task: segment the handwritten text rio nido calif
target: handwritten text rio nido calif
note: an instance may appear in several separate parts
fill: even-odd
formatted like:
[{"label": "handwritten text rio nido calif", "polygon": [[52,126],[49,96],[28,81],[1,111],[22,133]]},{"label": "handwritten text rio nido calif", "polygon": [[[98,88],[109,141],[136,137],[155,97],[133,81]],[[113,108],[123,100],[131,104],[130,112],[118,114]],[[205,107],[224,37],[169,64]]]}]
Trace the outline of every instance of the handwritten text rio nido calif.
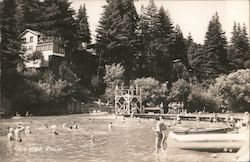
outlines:
[{"label": "handwritten text rio nido calif", "polygon": [[21,152],[63,152],[63,149],[61,147],[57,146],[16,146],[15,149],[16,151]]}]

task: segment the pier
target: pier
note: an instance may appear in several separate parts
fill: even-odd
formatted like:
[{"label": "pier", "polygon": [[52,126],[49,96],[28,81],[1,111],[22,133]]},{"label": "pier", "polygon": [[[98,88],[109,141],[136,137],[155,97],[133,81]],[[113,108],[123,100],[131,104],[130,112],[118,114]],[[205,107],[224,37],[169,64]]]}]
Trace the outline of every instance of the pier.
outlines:
[{"label": "pier", "polygon": [[[161,116],[165,119],[171,120],[175,120],[177,117],[177,115],[182,119],[180,120],[196,121],[197,119],[197,117],[199,117],[199,121],[210,121],[210,119],[214,117],[214,114],[210,113],[202,114],[168,114],[146,113],[142,113],[144,114],[134,114],[134,117],[145,118],[156,118],[157,116]],[[221,122],[225,121],[226,115],[224,114],[217,114],[217,122]],[[237,115],[233,115],[234,120],[237,121],[241,119],[241,117]],[[129,115],[125,115],[123,116],[127,116]]]}]

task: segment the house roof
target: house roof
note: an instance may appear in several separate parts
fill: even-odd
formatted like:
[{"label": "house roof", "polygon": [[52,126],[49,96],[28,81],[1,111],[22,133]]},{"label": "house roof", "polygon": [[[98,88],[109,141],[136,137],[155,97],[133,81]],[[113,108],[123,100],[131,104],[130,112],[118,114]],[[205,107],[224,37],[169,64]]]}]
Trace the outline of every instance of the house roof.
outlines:
[{"label": "house roof", "polygon": [[36,35],[45,35],[41,33],[41,32],[29,29],[27,29],[18,36],[20,37],[24,35],[24,34],[28,32],[32,33]]}]

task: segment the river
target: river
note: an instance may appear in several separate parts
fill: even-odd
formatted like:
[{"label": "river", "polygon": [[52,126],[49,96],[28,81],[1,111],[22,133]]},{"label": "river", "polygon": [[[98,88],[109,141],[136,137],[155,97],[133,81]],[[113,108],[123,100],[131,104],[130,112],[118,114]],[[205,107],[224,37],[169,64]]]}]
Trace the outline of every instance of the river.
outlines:
[{"label": "river", "polygon": [[[155,155],[155,150],[154,145],[155,139],[155,135],[152,128],[156,122],[152,119],[136,119],[126,118],[124,124],[122,118],[109,115],[87,115],[79,114],[78,115],[31,117],[18,119],[0,119],[0,162],[24,162],[49,161],[54,162],[68,161],[101,162],[148,162],[169,161],[173,162],[186,161],[200,161],[204,162],[209,161],[232,161],[234,153],[220,153],[202,152],[186,150],[182,150],[174,148],[168,148],[166,154],[160,154],[157,158]],[[30,125],[32,133],[27,135],[22,135],[23,142],[7,141],[8,127],[14,127],[20,122],[24,125]],[[188,121],[182,123],[181,127],[186,127],[209,126],[210,123],[200,123]],[[72,124],[75,120],[77,123],[80,129],[72,130],[61,127],[63,123],[67,123]],[[45,128],[44,123],[48,123],[49,127],[52,125],[57,125],[56,131],[60,134],[58,135],[51,135],[51,128]],[[166,124],[170,124],[173,121],[166,121]],[[112,122],[112,129],[109,128],[110,122]]]}]

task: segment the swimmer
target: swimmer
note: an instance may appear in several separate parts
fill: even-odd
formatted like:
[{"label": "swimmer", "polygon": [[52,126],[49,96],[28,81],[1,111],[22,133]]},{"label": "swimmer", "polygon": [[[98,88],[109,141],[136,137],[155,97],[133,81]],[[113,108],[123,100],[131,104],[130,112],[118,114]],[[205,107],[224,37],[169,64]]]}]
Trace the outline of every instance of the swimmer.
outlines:
[{"label": "swimmer", "polygon": [[15,140],[19,142],[22,142],[21,133],[25,128],[26,127],[21,126],[20,122],[17,126],[17,127],[14,131],[15,136]]},{"label": "swimmer", "polygon": [[44,124],[46,129],[47,127],[48,129],[48,124],[47,123]]},{"label": "swimmer", "polygon": [[122,125],[123,124],[125,124],[125,117],[123,117]]},{"label": "swimmer", "polygon": [[13,128],[9,128],[9,132],[7,136],[9,141],[13,141],[15,139],[14,136],[14,129]]},{"label": "swimmer", "polygon": [[64,122],[62,125],[63,128],[66,128],[67,126],[66,122],[65,124]]},{"label": "swimmer", "polygon": [[109,125],[110,126],[108,126],[110,131],[111,131],[113,126],[111,121]]},{"label": "swimmer", "polygon": [[140,125],[141,123],[141,121],[139,117],[137,117],[137,121]]},{"label": "swimmer", "polygon": [[73,121],[73,125],[72,128],[74,129],[78,129],[78,124],[77,126],[76,121]]},{"label": "swimmer", "polygon": [[63,123],[62,127],[64,128],[68,128],[66,129],[72,130],[73,127],[71,125],[67,125],[67,123]]},{"label": "swimmer", "polygon": [[59,135],[59,134],[54,128],[52,131],[52,135]]},{"label": "swimmer", "polygon": [[56,125],[52,125],[51,128],[54,129],[57,127]]},{"label": "swimmer", "polygon": [[25,134],[31,134],[30,126],[26,126],[25,129]]},{"label": "swimmer", "polygon": [[89,140],[90,143],[94,143],[94,136],[93,134],[90,138],[90,142]]}]

